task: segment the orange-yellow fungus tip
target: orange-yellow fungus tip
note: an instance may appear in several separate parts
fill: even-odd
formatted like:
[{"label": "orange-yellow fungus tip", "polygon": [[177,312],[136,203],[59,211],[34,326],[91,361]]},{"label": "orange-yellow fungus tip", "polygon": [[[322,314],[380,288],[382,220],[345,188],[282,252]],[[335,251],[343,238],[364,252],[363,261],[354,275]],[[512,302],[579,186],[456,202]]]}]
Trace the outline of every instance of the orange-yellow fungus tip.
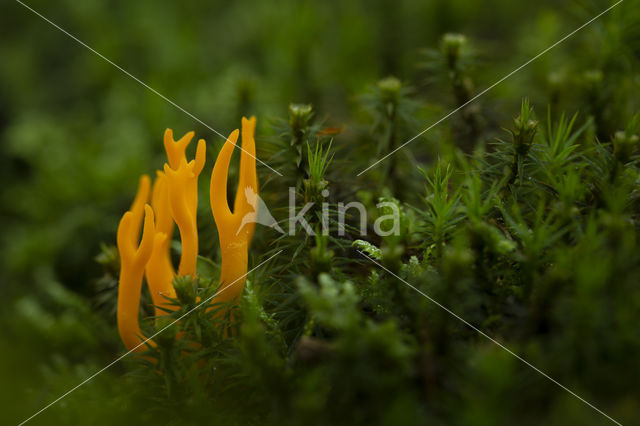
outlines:
[{"label": "orange-yellow fungus tip", "polygon": [[195,135],[195,132],[191,131],[187,133],[177,141],[174,141],[172,129],[166,128],[164,135],[164,145],[171,168],[178,169],[181,159],[186,157],[186,149]]}]

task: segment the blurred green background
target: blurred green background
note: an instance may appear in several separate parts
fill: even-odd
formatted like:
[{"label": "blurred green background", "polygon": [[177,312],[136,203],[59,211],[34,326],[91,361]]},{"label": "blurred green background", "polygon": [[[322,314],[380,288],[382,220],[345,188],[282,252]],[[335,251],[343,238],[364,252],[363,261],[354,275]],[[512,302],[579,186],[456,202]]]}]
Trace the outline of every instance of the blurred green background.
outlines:
[{"label": "blurred green background", "polygon": [[[94,282],[103,273],[95,258],[102,242],[113,244],[118,219],[131,202],[140,173],[151,173],[163,161],[162,134],[167,126],[179,135],[191,130],[215,147],[224,140],[55,28],[17,2],[7,1],[1,6],[0,21],[0,227],[0,295],[4,304],[0,311],[0,423],[23,419],[116,357],[121,350],[111,314],[97,314]],[[505,0],[351,1],[252,0],[159,2],[151,1],[94,0],[50,2],[31,0],[24,2],[224,135],[236,128],[242,115],[257,115],[259,139],[274,133],[269,120],[286,116],[289,102],[311,103],[327,125],[344,128],[333,143],[339,148],[371,143],[359,97],[380,79],[394,75],[407,85],[420,103],[416,131],[426,127],[456,105],[443,83],[431,83],[423,65],[426,49],[436,49],[444,32],[461,32],[469,38],[474,60],[471,73],[477,93],[606,8],[610,2],[541,0],[533,2]],[[639,78],[637,62],[640,46],[640,6],[636,0],[627,1],[490,92],[479,101],[490,122],[484,138],[488,141],[514,115],[523,96],[529,96],[542,113],[551,102],[572,113],[579,109],[584,99],[584,71],[604,70],[604,91],[624,113],[637,109]],[[134,403],[136,395],[124,399],[122,385],[108,377],[124,374],[125,366],[117,365],[90,385],[61,402],[51,423],[71,423],[77,410],[87,412],[86,424],[114,424],[118,412],[128,424],[132,419],[123,407]],[[438,128],[415,143],[428,159],[438,154]],[[363,160],[352,168],[356,171],[368,162]],[[354,179],[347,167],[344,179]]]}]

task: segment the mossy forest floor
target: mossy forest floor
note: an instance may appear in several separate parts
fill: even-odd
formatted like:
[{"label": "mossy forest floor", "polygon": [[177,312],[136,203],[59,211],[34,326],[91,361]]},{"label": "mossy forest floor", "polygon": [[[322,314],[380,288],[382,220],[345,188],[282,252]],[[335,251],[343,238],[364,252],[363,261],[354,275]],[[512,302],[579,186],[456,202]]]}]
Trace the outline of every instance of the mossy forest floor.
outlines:
[{"label": "mossy forest floor", "polygon": [[[130,354],[45,410],[26,424],[61,425],[223,424],[228,425],[567,425],[640,424],[640,71],[640,3],[626,0],[486,93],[493,84],[610,6],[606,1],[376,1],[184,2],[63,2],[56,6],[34,0],[28,4],[203,121],[195,121],[16,2],[2,7],[0,51],[0,151],[1,201],[0,424],[18,424],[125,353],[115,322],[119,258],[114,242],[118,221],[133,199],[137,178],[163,165],[162,132],[169,126],[179,136],[191,130],[208,141],[207,161],[200,180],[198,281],[181,284],[176,319],[218,288],[221,254],[209,203],[208,180],[222,140],[209,126],[226,135],[240,124],[240,116],[257,115],[257,157],[271,168],[258,165],[260,196],[283,230],[289,231],[289,211],[313,203],[304,216],[315,236],[298,226],[285,234],[258,224],[249,255],[250,273],[233,322],[198,308],[155,338],[158,346],[142,357]],[[140,314],[144,332],[149,336],[170,320],[155,322],[150,298],[145,289]],[[232,197],[238,175],[237,152],[229,176]],[[342,229],[339,209],[349,202],[362,207],[348,209]],[[177,236],[171,251],[177,261],[181,249]]]}]

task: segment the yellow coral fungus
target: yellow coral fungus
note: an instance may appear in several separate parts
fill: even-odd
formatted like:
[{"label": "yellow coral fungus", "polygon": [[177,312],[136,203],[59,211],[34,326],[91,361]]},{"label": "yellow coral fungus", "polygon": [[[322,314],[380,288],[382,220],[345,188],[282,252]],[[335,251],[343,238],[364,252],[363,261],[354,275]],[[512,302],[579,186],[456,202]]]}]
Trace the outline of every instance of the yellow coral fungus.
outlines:
[{"label": "yellow coral fungus", "polygon": [[[242,119],[242,150],[240,162],[240,172],[239,183],[234,204],[234,211],[231,212],[227,199],[227,178],[230,159],[238,138],[238,130],[232,132],[219,154],[212,173],[210,188],[210,201],[215,222],[218,229],[220,245],[222,256],[222,270],[220,279],[221,287],[226,289],[214,298],[214,302],[227,302],[233,300],[239,296],[243,290],[248,262],[248,249],[254,232],[258,190],[255,156],[255,142],[254,137],[256,121],[255,117]],[[253,216],[253,220],[242,220],[248,215]]]},{"label": "yellow coral fungus", "polygon": [[179,275],[195,276],[198,251],[197,216],[197,208],[198,198],[197,189],[198,177],[204,166],[205,161],[206,147],[205,140],[199,139],[195,159],[187,163],[186,154],[186,149],[194,136],[194,132],[189,132],[177,141],[173,141],[173,134],[171,129],[166,129],[164,136],[164,144],[170,164],[165,164],[164,169],[167,178],[169,201],[172,215],[179,228],[182,242],[182,252],[179,267]]},{"label": "yellow coral fungus", "polygon": [[[150,179],[145,174],[141,177],[137,194],[131,208],[123,217],[118,228],[118,248],[121,259],[121,268],[118,299],[118,325],[121,338],[129,350],[143,350],[144,346],[139,344],[143,341],[138,318],[143,274],[146,274],[147,281],[156,309],[156,316],[166,315],[176,308],[167,300],[177,298],[173,282],[176,274],[170,258],[170,246],[174,223],[178,225],[182,247],[182,252],[178,269],[178,275],[195,277],[198,252],[197,216],[198,192],[198,177],[204,167],[206,148],[204,139],[199,140],[194,160],[187,162],[186,149],[195,133],[189,132],[177,141],[173,141],[173,132],[168,128],[164,135],[164,143],[169,163],[164,165],[164,172],[158,171],[151,195],[151,205],[145,204],[149,201]],[[239,186],[232,213],[227,202],[227,177],[230,159],[239,135],[238,129],[232,132],[217,158],[211,177],[211,204],[215,222],[218,228],[222,257],[222,268],[220,283],[226,290],[214,298],[214,303],[234,300],[242,291],[247,271],[249,245],[253,235],[257,213],[258,186],[257,181],[254,138],[256,118],[242,119],[242,152],[240,162]],[[141,242],[136,249],[143,215],[144,227]]]},{"label": "yellow coral fungus", "polygon": [[198,176],[204,165],[205,149],[199,149],[205,144],[199,144],[195,160],[188,163],[183,157],[176,171],[166,164],[164,168],[167,178],[169,199],[172,215],[179,229],[182,243],[182,251],[179,268],[179,275],[195,276],[198,251],[198,240],[196,216],[197,210],[197,184]]},{"label": "yellow coral fungus", "polygon": [[117,236],[117,244],[120,255],[121,265],[118,293],[117,317],[119,333],[126,347],[130,350],[144,350],[142,346],[138,347],[143,340],[139,325],[139,305],[142,281],[145,266],[151,256],[154,245],[155,234],[154,215],[151,207],[147,203],[144,207],[144,225],[142,238],[138,247],[136,249],[136,242],[132,240],[132,236],[137,237],[134,211],[129,211],[124,214],[119,224]]}]

